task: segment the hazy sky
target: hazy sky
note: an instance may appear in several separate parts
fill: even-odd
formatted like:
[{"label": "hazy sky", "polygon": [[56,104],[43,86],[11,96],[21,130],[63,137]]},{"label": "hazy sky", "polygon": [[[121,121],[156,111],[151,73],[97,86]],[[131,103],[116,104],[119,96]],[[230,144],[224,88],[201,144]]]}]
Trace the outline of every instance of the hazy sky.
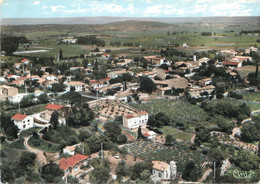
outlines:
[{"label": "hazy sky", "polygon": [[66,17],[82,17],[105,16],[135,17],[190,17],[213,16],[260,16],[260,0],[0,0],[1,4],[1,18],[25,18]]}]

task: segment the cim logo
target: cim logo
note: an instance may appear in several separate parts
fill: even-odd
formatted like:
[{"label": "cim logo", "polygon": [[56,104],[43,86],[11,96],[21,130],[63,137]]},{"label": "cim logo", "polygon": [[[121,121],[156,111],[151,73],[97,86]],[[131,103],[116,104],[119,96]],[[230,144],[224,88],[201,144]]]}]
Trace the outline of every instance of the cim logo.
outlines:
[{"label": "cim logo", "polygon": [[251,179],[253,174],[255,174],[255,172],[251,170],[249,171],[240,171],[237,169],[233,170],[229,170],[227,173],[227,174],[232,173],[233,173],[233,177],[239,179]]}]

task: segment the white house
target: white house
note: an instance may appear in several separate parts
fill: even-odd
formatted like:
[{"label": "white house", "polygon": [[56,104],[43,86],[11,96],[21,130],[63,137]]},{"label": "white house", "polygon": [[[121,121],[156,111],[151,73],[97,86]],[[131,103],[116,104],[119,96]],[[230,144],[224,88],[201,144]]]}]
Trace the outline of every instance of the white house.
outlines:
[{"label": "white house", "polygon": [[30,94],[28,93],[17,93],[19,94],[9,95],[8,96],[8,100],[12,103],[19,103],[22,99],[24,97]]},{"label": "white house", "polygon": [[28,116],[24,114],[19,114],[19,113],[15,115],[10,119],[14,120],[14,124],[18,127],[20,131],[22,131],[33,127],[34,123],[33,117],[32,116]]},{"label": "white house", "polygon": [[46,80],[51,81],[58,81],[58,78],[55,76],[51,74],[52,75],[47,75],[45,78]]},{"label": "white house", "polygon": [[138,128],[139,126],[146,125],[148,121],[148,115],[149,115],[146,111],[142,111],[137,113],[131,114],[130,114],[123,116],[123,127],[130,129]]},{"label": "white house", "polygon": [[149,131],[143,134],[143,135],[149,139],[153,139],[156,138],[156,133],[153,131]]},{"label": "white house", "polygon": [[75,87],[75,91],[78,92],[85,91],[85,85],[87,84],[77,81],[71,81],[73,82],[69,82],[65,85],[67,86],[66,90],[70,90],[70,87],[74,86]]},{"label": "white house", "polygon": [[176,177],[177,169],[176,163],[173,161],[170,162],[170,164],[164,163],[166,162],[158,161],[154,161],[152,162],[153,164],[152,175],[152,179],[156,181],[163,180],[167,180],[174,179]]},{"label": "white house", "polygon": [[75,148],[81,144],[77,144],[70,146],[66,146],[63,150],[63,152],[64,154],[75,155]]},{"label": "white house", "polygon": [[18,80],[16,79],[20,78],[20,76],[11,74],[12,75],[8,75],[7,77],[9,80],[11,79]]}]

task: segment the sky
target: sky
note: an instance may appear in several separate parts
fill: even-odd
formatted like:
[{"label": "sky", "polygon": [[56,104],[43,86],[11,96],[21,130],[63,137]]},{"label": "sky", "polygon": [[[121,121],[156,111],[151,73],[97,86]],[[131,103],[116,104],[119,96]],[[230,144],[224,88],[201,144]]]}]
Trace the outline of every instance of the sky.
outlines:
[{"label": "sky", "polygon": [[2,18],[45,18],[68,17],[94,17],[103,16],[126,17],[196,17],[229,16],[260,16],[260,0],[0,0],[0,10]]}]

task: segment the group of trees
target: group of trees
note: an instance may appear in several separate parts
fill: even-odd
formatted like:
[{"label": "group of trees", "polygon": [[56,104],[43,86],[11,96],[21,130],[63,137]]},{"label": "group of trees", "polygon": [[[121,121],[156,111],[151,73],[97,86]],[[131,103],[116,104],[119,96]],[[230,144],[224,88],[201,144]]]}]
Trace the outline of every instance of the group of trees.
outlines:
[{"label": "group of trees", "polygon": [[115,143],[122,144],[126,143],[127,142],[127,138],[125,134],[122,134],[122,131],[120,125],[119,127],[119,122],[113,121],[115,122],[107,122],[104,126],[105,131],[105,135],[109,138],[109,140]]},{"label": "group of trees", "polygon": [[148,120],[147,125],[153,127],[161,128],[161,127],[170,125],[170,121],[171,121],[169,117],[163,113],[161,112],[157,113],[154,117],[154,115],[151,115]]},{"label": "group of trees", "polygon": [[15,125],[13,120],[10,119],[12,118],[8,116],[4,113],[1,113],[1,118],[0,116],[1,122],[1,128],[5,133],[5,134],[9,140],[12,140],[18,138],[18,134],[17,136],[19,130],[17,126]]},{"label": "group of trees", "polygon": [[155,84],[150,78],[146,77],[141,77],[139,78],[140,82],[140,91],[143,92],[147,93],[151,93],[156,90],[156,86]]},{"label": "group of trees", "polygon": [[83,37],[85,36],[79,36],[81,37],[77,37],[79,45],[80,44],[90,45],[94,46],[92,45],[100,46],[104,47],[105,45],[105,41],[102,40],[97,38],[96,36],[87,36]]},{"label": "group of trees", "polygon": [[241,139],[246,142],[254,142],[259,140],[260,134],[260,116],[254,116],[253,115],[252,120],[255,123],[250,123],[246,125],[243,126],[241,130]]},{"label": "group of trees", "polygon": [[7,35],[1,35],[1,50],[5,52],[6,55],[12,55],[14,51],[15,52],[18,49],[19,45],[19,43],[28,43],[29,41],[23,36],[20,37]]},{"label": "group of trees", "polygon": [[238,118],[236,119],[240,122],[245,119],[249,117],[251,112],[250,108],[244,103],[242,104],[234,103],[233,104],[231,100],[220,100],[215,103],[211,102],[203,102],[201,106],[204,110],[214,117],[216,115],[220,115],[229,118]]},{"label": "group of trees", "polygon": [[160,53],[162,57],[166,57],[177,56],[185,57],[186,56],[185,53],[176,49],[167,47],[165,50],[161,50]]}]

